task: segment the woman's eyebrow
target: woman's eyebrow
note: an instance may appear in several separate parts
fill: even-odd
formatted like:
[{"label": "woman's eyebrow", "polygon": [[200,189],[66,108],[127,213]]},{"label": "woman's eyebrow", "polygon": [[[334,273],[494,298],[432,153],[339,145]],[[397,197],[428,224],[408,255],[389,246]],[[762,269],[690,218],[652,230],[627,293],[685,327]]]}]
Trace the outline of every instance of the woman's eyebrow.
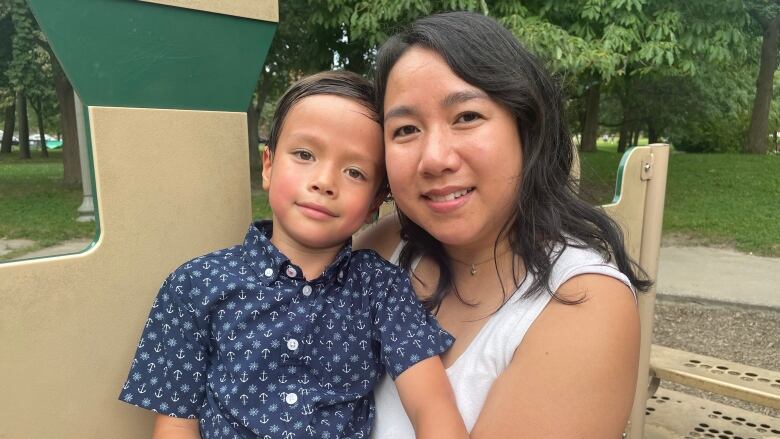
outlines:
[{"label": "woman's eyebrow", "polygon": [[416,114],[416,111],[411,107],[402,105],[400,106],[394,107],[385,113],[384,118],[384,122],[387,122],[389,118],[397,117],[412,116]]},{"label": "woman's eyebrow", "polygon": [[460,91],[451,93],[446,96],[442,99],[441,104],[444,107],[448,107],[471,100],[476,99],[487,99],[488,95],[480,90],[468,90],[466,91]]},{"label": "woman's eyebrow", "polygon": [[[441,104],[444,107],[448,107],[474,99],[489,99],[489,96],[484,92],[480,90],[467,90],[463,91],[458,91],[449,94],[442,99]],[[394,107],[385,113],[384,118],[384,122],[385,122],[394,117],[414,116],[418,113],[413,107],[403,105]]]}]

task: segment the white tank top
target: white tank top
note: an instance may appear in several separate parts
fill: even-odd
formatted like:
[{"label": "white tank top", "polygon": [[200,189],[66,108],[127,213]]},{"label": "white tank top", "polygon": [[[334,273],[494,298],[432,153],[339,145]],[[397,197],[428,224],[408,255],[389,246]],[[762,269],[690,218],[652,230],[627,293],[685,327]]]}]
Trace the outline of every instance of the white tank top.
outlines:
[{"label": "white tank top", "polygon": [[[467,428],[470,432],[477,420],[493,382],[507,367],[528,329],[552,298],[549,294],[542,294],[530,299],[521,298],[532,281],[531,274],[514,293],[504,306],[489,318],[467,348],[446,371],[454,392],[457,405]],[[372,439],[415,439],[414,430],[401,404],[397,390],[391,378],[386,374],[380,381],[375,391],[376,411],[375,422],[372,434]],[[550,286],[554,292],[570,278],[582,274],[602,274],[618,279],[634,290],[626,276],[605,260],[594,250],[567,247],[556,262],[551,273]],[[403,241],[396,249],[390,261],[397,264]]]}]

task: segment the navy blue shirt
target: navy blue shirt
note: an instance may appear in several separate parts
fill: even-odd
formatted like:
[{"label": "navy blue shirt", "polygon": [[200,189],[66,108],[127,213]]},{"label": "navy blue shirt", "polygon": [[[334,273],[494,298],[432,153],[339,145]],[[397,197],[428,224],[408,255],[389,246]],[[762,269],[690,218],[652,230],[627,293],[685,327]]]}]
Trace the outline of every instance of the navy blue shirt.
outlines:
[{"label": "navy blue shirt", "polygon": [[193,259],[176,269],[163,284],[153,304],[120,399],[134,405],[168,415],[199,419],[202,439],[231,438],[368,438],[375,410],[371,391],[385,370],[394,378],[421,360],[444,352],[454,341],[416,299],[406,273],[368,249],[353,252],[348,242],[319,277],[310,281],[304,278],[301,271],[270,242],[272,223],[260,222],[251,225],[243,244]]}]

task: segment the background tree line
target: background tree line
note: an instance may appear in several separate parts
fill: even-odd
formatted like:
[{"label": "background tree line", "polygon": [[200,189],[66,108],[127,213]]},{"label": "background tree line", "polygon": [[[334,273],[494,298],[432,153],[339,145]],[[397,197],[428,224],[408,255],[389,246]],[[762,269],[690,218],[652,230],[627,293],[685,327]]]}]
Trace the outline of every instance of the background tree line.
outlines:
[{"label": "background tree line", "polygon": [[[576,0],[565,1],[537,0],[280,0],[280,24],[248,109],[250,163],[255,176],[260,171],[259,133],[265,133],[276,99],[295,80],[313,72],[335,68],[344,68],[370,76],[377,46],[399,26],[421,16],[447,10],[471,10],[491,15],[510,29],[529,49],[541,56],[563,84],[568,98],[568,119],[583,151],[596,151],[596,139],[605,133],[616,134],[620,151],[637,142],[640,133],[652,142],[666,138],[679,150],[694,152],[741,152],[762,154],[778,150],[777,132],[780,128],[780,112],[773,98],[774,74],[778,66],[778,36],[780,29],[780,5],[777,0]],[[63,136],[64,182],[70,184],[80,181],[72,88],[23,0],[2,0],[0,7],[0,105],[4,119],[1,152],[11,153],[11,132],[18,131],[21,156],[29,157],[29,119],[41,132],[53,130]]]}]

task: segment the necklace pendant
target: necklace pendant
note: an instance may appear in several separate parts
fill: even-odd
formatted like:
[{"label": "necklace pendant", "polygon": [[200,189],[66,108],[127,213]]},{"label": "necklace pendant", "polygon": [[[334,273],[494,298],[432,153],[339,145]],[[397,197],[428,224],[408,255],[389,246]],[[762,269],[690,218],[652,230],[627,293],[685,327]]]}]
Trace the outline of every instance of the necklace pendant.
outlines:
[{"label": "necklace pendant", "polygon": [[475,264],[471,264],[470,274],[473,276],[476,274],[477,270]]}]

